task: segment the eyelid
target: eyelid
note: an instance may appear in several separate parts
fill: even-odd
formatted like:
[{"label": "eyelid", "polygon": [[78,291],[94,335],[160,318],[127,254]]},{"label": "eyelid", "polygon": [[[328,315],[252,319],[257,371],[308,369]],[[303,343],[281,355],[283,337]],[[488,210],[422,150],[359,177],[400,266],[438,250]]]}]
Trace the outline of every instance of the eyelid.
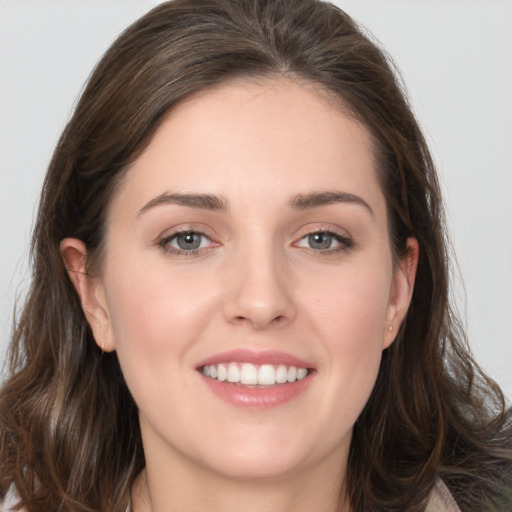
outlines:
[{"label": "eyelid", "polygon": [[[353,238],[346,230],[333,226],[325,226],[315,225],[300,230],[300,231],[292,245],[296,247],[312,251],[316,253],[323,253],[325,254],[338,252],[350,249],[354,247],[355,243]],[[337,247],[325,249],[318,249],[310,248],[297,244],[309,236],[314,235],[315,234],[326,234],[331,236],[338,242],[339,246]]]},{"label": "eyelid", "polygon": [[200,234],[212,240],[218,238],[215,232],[207,225],[203,223],[188,222],[185,222],[167,227],[158,234],[155,238],[155,245],[161,241],[183,233],[195,233]]},{"label": "eyelid", "polygon": [[[199,254],[209,250],[209,249],[221,245],[213,239],[210,235],[206,233],[207,229],[203,229],[189,225],[183,225],[178,227],[167,229],[159,236],[155,242],[156,245],[168,254],[180,256],[191,256]],[[190,233],[199,235],[209,241],[208,246],[189,250],[177,248],[170,245],[171,241],[175,240],[180,235]]]}]

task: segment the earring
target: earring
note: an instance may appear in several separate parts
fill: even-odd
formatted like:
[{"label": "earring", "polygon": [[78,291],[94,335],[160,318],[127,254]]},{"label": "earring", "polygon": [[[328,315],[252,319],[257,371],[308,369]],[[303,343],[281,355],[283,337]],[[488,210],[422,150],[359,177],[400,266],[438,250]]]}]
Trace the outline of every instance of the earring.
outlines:
[{"label": "earring", "polygon": [[388,328],[389,332],[392,332],[393,330],[393,326],[391,325],[390,324]]}]

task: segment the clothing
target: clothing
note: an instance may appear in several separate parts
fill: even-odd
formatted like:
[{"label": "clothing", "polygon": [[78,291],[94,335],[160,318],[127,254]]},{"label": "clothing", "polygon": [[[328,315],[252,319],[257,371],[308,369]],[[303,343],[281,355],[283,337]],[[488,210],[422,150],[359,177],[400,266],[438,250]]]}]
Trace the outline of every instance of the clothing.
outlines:
[{"label": "clothing", "polygon": [[449,490],[442,480],[438,479],[431,493],[425,512],[461,512]]},{"label": "clothing", "polygon": [[[446,485],[439,479],[435,485],[430,496],[425,512],[460,512],[460,510]],[[16,502],[16,494],[12,487],[7,494],[6,499],[0,503],[0,512],[15,512],[12,508]],[[129,506],[126,512],[131,512],[131,507]],[[22,510],[18,512],[23,512],[23,508]]]}]

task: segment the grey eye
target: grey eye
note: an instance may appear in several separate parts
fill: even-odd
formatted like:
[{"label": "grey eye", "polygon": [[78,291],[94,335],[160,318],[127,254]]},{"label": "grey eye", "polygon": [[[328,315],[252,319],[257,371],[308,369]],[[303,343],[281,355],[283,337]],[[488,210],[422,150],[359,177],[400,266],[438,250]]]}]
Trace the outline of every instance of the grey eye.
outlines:
[{"label": "grey eye", "polygon": [[202,234],[193,232],[186,232],[175,235],[175,242],[179,249],[184,250],[195,250],[201,247],[203,236]]},{"label": "grey eye", "polygon": [[310,249],[314,251],[328,253],[333,253],[344,250],[349,249],[353,246],[353,241],[348,237],[338,233],[329,231],[320,231],[312,232],[302,237],[299,241],[294,244],[296,247],[300,247]]},{"label": "grey eye", "polygon": [[308,243],[311,248],[319,250],[323,250],[328,249],[332,247],[333,240],[333,236],[329,233],[319,232],[320,233],[315,233],[308,235],[307,239]]}]

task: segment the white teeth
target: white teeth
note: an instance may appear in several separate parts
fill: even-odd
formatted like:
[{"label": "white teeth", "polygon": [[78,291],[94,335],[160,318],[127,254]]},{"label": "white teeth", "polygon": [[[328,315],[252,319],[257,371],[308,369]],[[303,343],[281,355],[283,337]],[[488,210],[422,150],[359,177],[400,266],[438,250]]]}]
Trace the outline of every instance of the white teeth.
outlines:
[{"label": "white teeth", "polygon": [[225,365],[223,364],[219,364],[217,367],[217,380],[222,382],[227,380],[227,369]]},{"label": "white teeth", "polygon": [[305,378],[307,376],[308,372],[308,370],[304,368],[300,368],[298,369],[297,370],[297,380],[301,380]]},{"label": "white teeth", "polygon": [[258,371],[258,385],[275,385],[275,371],[273,365],[265,364],[260,367]]},{"label": "white teeth", "polygon": [[256,385],[258,382],[258,373],[257,368],[253,365],[248,363],[244,363],[241,367],[240,374],[240,383],[247,385]]},{"label": "white teeth", "polygon": [[228,382],[235,383],[241,382],[240,381],[240,369],[236,363],[230,363],[228,367],[227,374],[227,378]]},{"label": "white teeth", "polygon": [[280,383],[281,384],[287,382],[288,375],[287,368],[283,365],[279,365],[276,372],[275,377],[276,383]]},{"label": "white teeth", "polygon": [[239,383],[243,385],[250,385],[271,386],[277,384],[292,383],[296,381],[304,379],[308,374],[307,368],[298,368],[293,366],[264,364],[260,366],[254,365],[250,363],[243,363],[241,364],[232,362],[228,364],[206,365],[201,369],[204,376],[221,381],[227,381],[231,383]]}]

